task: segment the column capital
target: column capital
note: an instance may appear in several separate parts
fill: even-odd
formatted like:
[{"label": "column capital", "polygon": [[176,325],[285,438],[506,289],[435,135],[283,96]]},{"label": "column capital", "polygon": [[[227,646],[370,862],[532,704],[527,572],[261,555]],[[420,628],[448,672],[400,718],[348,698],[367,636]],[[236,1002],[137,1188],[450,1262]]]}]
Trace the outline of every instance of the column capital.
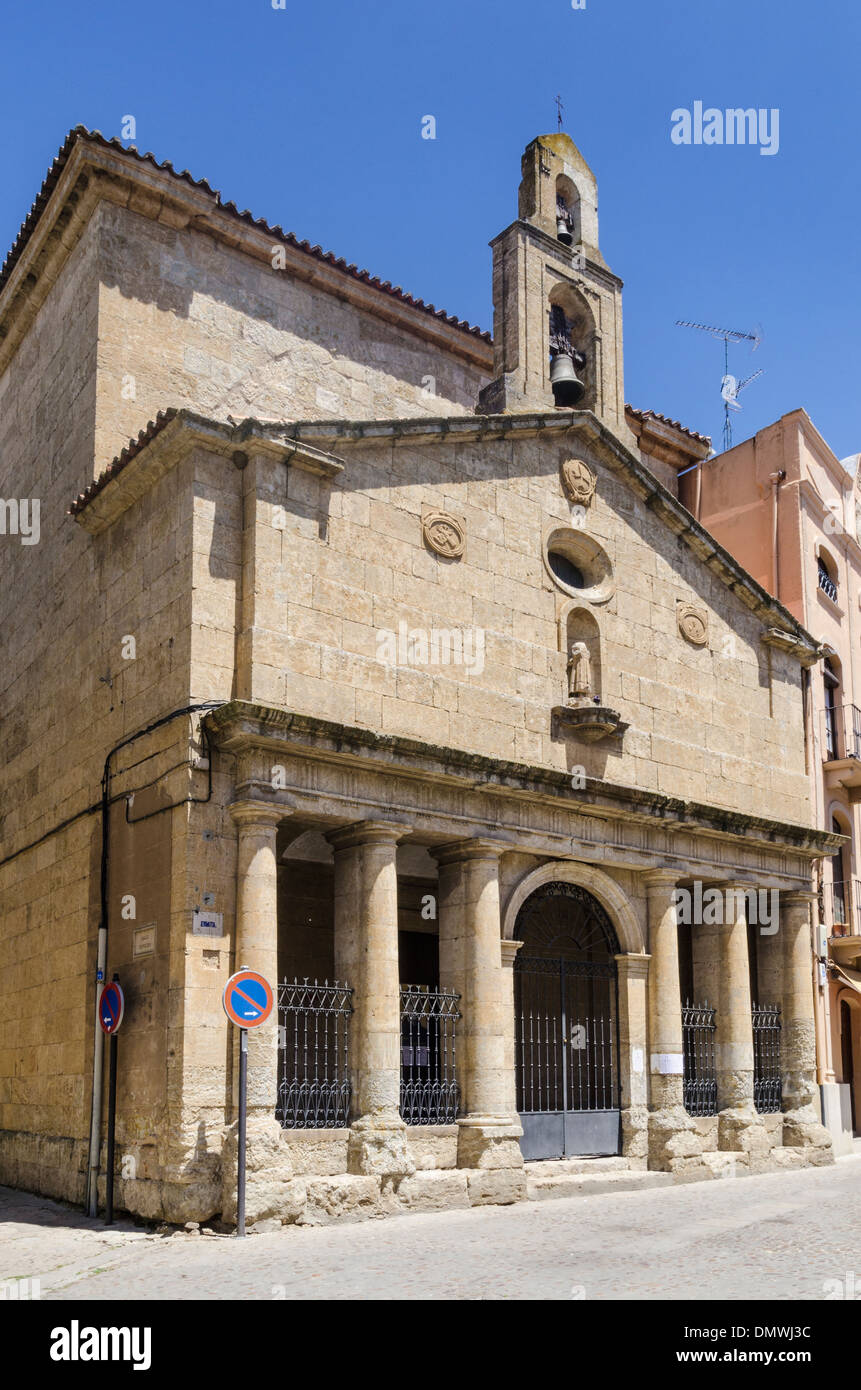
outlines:
[{"label": "column capital", "polygon": [[652,958],[650,954],[631,953],[617,954],[614,958],[617,964],[618,974],[626,975],[630,978],[648,978],[649,966]]},{"label": "column capital", "polygon": [[228,808],[232,819],[240,827],[256,825],[277,827],[280,822],[293,814],[293,808],[275,803],[249,799],[232,802]]},{"label": "column capital", "polygon": [[335,851],[362,846],[385,845],[396,845],[398,841],[410,833],[410,826],[399,822],[368,819],[349,824],[328,832],[325,837]]},{"label": "column capital", "polygon": [[524,943],[522,941],[502,938],[500,943],[501,947],[501,958],[503,968],[513,968],[517,954]]},{"label": "column capital", "polygon": [[782,909],[785,906],[808,906],[818,901],[818,895],[812,891],[804,890],[793,890],[786,892],[779,890],[779,904]]},{"label": "column capital", "polygon": [[441,865],[469,860],[496,859],[503,853],[513,848],[512,843],[487,837],[470,837],[430,849],[429,852]]},{"label": "column capital", "polygon": [[665,868],[659,868],[646,872],[641,879],[648,893],[658,892],[664,889],[675,888],[679,883],[681,875],[677,870]]}]

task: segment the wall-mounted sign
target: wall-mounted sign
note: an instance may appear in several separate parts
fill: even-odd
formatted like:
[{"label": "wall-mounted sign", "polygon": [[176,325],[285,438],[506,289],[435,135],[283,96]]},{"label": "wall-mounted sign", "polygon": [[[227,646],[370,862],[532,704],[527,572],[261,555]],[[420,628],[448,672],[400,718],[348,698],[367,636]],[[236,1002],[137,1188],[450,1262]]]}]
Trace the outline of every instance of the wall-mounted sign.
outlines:
[{"label": "wall-mounted sign", "polygon": [[152,923],[133,929],[133,957],[137,958],[154,953],[156,948],[156,924]]},{"label": "wall-mounted sign", "polygon": [[219,937],[223,935],[223,914],[213,912],[209,910],[194,909],[193,916],[192,934],[213,937]]}]

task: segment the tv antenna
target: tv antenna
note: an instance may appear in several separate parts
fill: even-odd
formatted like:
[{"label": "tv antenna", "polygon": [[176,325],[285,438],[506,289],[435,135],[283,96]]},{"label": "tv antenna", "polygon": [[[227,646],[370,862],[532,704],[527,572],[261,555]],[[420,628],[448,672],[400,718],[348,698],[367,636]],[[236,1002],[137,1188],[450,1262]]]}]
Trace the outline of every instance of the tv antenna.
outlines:
[{"label": "tv antenna", "polygon": [[564,108],[562,103],[561,94],[557,94],[555,100],[557,111],[557,126],[559,131],[562,132],[563,122],[562,113]]},{"label": "tv antenna", "polygon": [[738,344],[748,341],[752,344],[751,350],[755,351],[762,340],[761,330],[748,332],[678,320],[675,325],[705,332],[715,338],[724,342],[724,373],[721,384],[721,394],[724,404],[723,448],[725,452],[732,447],[731,411],[742,409],[737,399],[742,390],[763,374],[762,368],[740,382],[729,371],[728,353],[729,343]]}]

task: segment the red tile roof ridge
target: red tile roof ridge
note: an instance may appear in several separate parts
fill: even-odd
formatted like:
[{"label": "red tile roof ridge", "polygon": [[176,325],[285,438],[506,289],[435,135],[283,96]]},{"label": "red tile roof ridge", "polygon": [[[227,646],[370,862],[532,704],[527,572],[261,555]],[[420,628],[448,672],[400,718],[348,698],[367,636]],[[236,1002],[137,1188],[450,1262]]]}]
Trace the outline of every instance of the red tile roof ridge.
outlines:
[{"label": "red tile roof ridge", "polygon": [[256,218],[248,210],[240,211],[234,202],[223,200],[221,193],[206,180],[196,178],[187,170],[178,171],[170,161],[158,161],[151,152],[141,154],[136,147],[123,144],[117,137],[108,137],[79,124],[69,132],[52,163],[39,192],[0,270],[0,292],[4,286],[23,251],[57,183],[77,141],[84,140],[120,152],[188,184],[212,197],[219,209],[284,241],[301,252],[331,265],[339,271],[413,308],[442,320],[451,326],[488,343],[492,342],[491,334],[445,311],[414,297],[399,287],[392,287],[390,281],[382,281],[366,269],[359,270],[354,263],[347,263],[345,259],[297,237],[276,224],[270,224],[263,218]]},{"label": "red tile roof ridge", "polygon": [[689,428],[683,425],[678,421],[651,409],[640,410],[626,403],[626,410],[638,419],[645,421],[650,418],[671,426],[687,436],[706,443],[711,443],[711,438]]}]

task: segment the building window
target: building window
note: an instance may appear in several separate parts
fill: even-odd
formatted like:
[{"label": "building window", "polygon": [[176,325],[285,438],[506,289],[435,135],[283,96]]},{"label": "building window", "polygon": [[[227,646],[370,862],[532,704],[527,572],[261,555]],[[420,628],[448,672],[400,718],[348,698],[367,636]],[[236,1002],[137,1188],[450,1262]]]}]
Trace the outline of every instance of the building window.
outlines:
[{"label": "building window", "polygon": [[[837,925],[844,925],[848,920],[847,912],[848,902],[847,890],[848,886],[844,866],[844,846],[841,846],[832,857],[832,924]],[[832,816],[832,832],[838,834],[845,834],[844,828],[836,818]]]},{"label": "building window", "polygon": [[832,574],[826,562],[821,555],[818,558],[818,586],[832,601],[836,602],[838,595],[838,586],[835,578]]},{"label": "building window", "polygon": [[837,758],[837,709],[836,690],[840,682],[829,659],[825,658],[823,674],[825,703],[825,752],[827,762]]}]

